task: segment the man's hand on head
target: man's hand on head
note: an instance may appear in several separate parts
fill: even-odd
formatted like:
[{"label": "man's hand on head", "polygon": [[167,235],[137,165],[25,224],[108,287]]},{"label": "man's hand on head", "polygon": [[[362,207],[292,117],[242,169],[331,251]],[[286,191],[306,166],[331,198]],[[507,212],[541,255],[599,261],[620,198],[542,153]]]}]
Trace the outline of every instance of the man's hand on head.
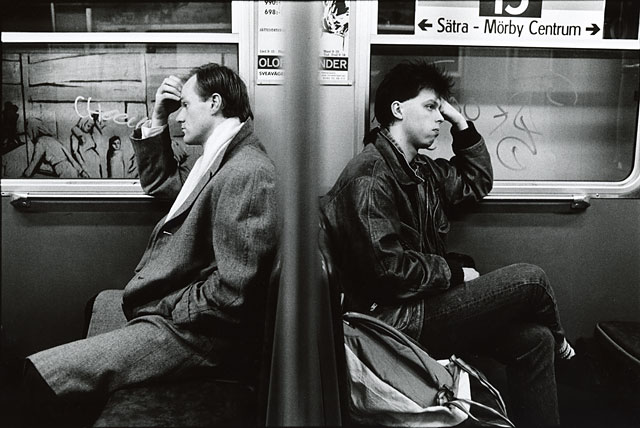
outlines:
[{"label": "man's hand on head", "polygon": [[154,127],[163,126],[167,124],[168,116],[180,108],[182,86],[184,82],[178,77],[171,75],[163,80],[162,84],[158,88],[156,92],[154,108],[151,120],[151,126]]},{"label": "man's hand on head", "polygon": [[466,129],[468,125],[463,115],[456,109],[447,101],[441,98],[440,111],[445,120],[451,123],[454,128],[459,131]]}]

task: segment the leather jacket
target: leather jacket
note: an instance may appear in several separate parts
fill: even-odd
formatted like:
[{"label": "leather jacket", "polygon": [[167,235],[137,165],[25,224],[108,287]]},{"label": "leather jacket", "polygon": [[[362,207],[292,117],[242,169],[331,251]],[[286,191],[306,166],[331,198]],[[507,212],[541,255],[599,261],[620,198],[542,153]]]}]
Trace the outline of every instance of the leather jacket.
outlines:
[{"label": "leather jacket", "polygon": [[341,285],[345,295],[344,310],[366,313],[377,317],[417,339],[420,335],[424,316],[423,299],[447,289],[453,284],[463,281],[462,267],[446,259],[446,238],[450,225],[446,212],[461,202],[478,201],[492,189],[493,173],[489,154],[483,139],[470,121],[469,127],[462,131],[452,131],[454,156],[450,160],[430,158],[419,153],[410,165],[386,129],[374,131],[372,141],[365,141],[365,149],[349,162],[333,187],[321,200],[321,213],[324,217],[333,255],[341,276]]}]

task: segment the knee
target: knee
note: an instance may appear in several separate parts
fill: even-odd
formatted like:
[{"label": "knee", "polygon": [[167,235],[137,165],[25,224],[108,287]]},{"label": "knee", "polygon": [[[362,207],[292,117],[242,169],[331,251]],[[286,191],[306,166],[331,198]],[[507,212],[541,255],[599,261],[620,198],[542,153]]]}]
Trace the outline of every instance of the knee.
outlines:
[{"label": "knee", "polygon": [[510,266],[510,268],[517,272],[517,276],[524,281],[537,282],[542,282],[547,283],[548,281],[547,276],[544,270],[540,267],[536,265],[528,263],[517,263]]},{"label": "knee", "polygon": [[539,287],[550,294],[554,293],[553,292],[546,273],[542,268],[536,265],[527,263],[518,263],[510,266],[510,268],[514,273],[515,278],[518,283],[524,286],[532,286]]},{"label": "knee", "polygon": [[39,404],[50,402],[56,400],[56,395],[55,393],[44,379],[33,363],[29,359],[25,359],[24,363],[19,392],[24,403]]},{"label": "knee", "polygon": [[552,360],[555,350],[555,340],[550,329],[544,326],[536,324],[526,324],[520,331],[520,339],[522,342],[522,351],[524,351],[521,357],[525,357],[527,355],[534,356],[538,359],[548,360]]}]

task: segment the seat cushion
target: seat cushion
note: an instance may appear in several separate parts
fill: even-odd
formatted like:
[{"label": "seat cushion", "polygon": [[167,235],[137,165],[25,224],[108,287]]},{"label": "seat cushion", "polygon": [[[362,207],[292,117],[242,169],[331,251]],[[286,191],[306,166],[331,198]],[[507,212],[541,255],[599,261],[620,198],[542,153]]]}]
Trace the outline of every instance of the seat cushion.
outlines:
[{"label": "seat cushion", "polygon": [[619,369],[630,372],[635,377],[640,378],[640,323],[628,321],[608,321],[597,323],[595,331],[595,335],[607,353],[615,359],[613,363],[620,365]]},{"label": "seat cushion", "polygon": [[251,426],[256,424],[257,397],[254,389],[242,383],[209,379],[196,379],[177,382],[149,384],[125,388],[112,393],[93,426],[98,427],[206,427]]},{"label": "seat cushion", "polygon": [[[234,372],[228,370],[224,373],[204,374],[201,378],[189,380],[151,383],[132,386],[115,391],[109,395],[108,400],[94,423],[94,427],[204,427],[227,426],[254,426],[257,420],[257,395],[254,388],[238,381],[227,380]],[[88,314],[87,336],[93,336],[119,328],[127,324],[122,309],[122,290],[104,290],[88,303]]]},{"label": "seat cushion", "polygon": [[606,322],[601,322],[597,324],[597,333],[604,339],[610,342],[611,346],[616,347],[620,353],[628,359],[630,363],[640,366],[640,323],[636,322],[610,321]]}]

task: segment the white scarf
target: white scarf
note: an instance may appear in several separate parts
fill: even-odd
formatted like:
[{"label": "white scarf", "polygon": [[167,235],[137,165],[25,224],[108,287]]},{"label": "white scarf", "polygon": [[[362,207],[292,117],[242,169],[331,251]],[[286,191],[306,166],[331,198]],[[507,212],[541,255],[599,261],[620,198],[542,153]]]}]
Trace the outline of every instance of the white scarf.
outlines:
[{"label": "white scarf", "polygon": [[165,219],[165,223],[174,216],[176,212],[192,192],[198,183],[205,175],[210,170],[216,171],[220,164],[229,144],[238,133],[244,124],[236,117],[232,118],[228,118],[218,125],[204,144],[203,153],[195,162],[176,199],[170,209]]}]

